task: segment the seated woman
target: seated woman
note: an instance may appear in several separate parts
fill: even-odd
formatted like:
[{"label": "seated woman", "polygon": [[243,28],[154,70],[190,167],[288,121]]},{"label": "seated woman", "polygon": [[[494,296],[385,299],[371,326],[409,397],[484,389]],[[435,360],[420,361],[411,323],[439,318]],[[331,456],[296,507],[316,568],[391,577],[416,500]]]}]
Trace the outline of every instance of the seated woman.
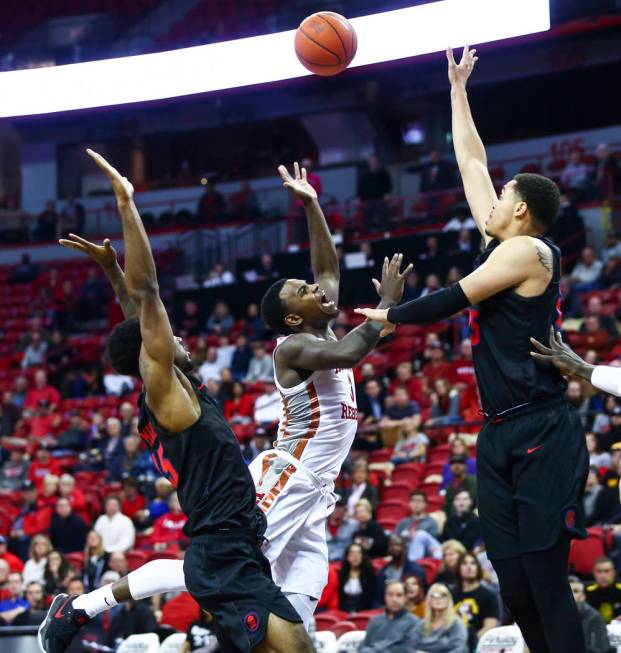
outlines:
[{"label": "seated woman", "polygon": [[424,588],[420,579],[416,576],[412,575],[406,577],[404,581],[406,592],[406,609],[419,618],[424,619],[426,607],[426,598]]},{"label": "seated woman", "polygon": [[446,425],[461,421],[460,408],[460,403],[461,399],[459,389],[453,388],[446,378],[435,379],[434,385],[434,389],[429,395],[431,409],[430,424],[439,425]]},{"label": "seated woman", "polygon": [[421,639],[417,645],[418,653],[467,653],[467,631],[465,625],[454,612],[453,601],[450,591],[444,584],[434,583],[427,592],[425,616],[423,621]]},{"label": "seated woman", "polygon": [[87,592],[97,589],[100,585],[102,576],[108,569],[108,564],[109,554],[104,551],[103,543],[101,535],[93,529],[88,532],[86,539],[86,545],[84,551],[84,558],[82,579]]},{"label": "seated woman", "polygon": [[444,542],[442,546],[443,562],[434,580],[436,582],[440,582],[445,584],[449,587],[454,587],[457,583],[458,562],[461,555],[466,552],[465,546],[456,540],[452,539]]},{"label": "seated woman", "polygon": [[346,551],[342,567],[339,576],[339,609],[351,613],[372,608],[376,589],[376,579],[374,570],[363,548],[358,544],[351,544]]},{"label": "seated woman", "polygon": [[385,556],[387,552],[388,541],[383,528],[379,523],[372,518],[373,514],[372,508],[370,502],[365,499],[360,499],[357,503],[354,510],[354,520],[359,526],[353,535],[353,542],[361,545],[370,558]]},{"label": "seated woman", "polygon": [[224,415],[228,422],[232,424],[247,424],[251,423],[253,414],[253,397],[245,393],[244,385],[241,382],[237,381],[232,384],[232,399],[226,401],[224,405]]},{"label": "seated woman", "polygon": [[37,534],[32,538],[29,549],[29,557],[24,566],[22,573],[23,582],[25,587],[29,583],[35,581],[43,583],[47,557],[53,547],[48,537],[42,534]]},{"label": "seated woman", "polygon": [[[476,463],[474,459],[470,457],[468,447],[464,439],[455,435],[449,441],[449,450],[448,461],[454,456],[466,456],[466,473],[472,475],[476,475]],[[443,466],[441,489],[446,489],[454,479],[450,462],[448,462]]]}]

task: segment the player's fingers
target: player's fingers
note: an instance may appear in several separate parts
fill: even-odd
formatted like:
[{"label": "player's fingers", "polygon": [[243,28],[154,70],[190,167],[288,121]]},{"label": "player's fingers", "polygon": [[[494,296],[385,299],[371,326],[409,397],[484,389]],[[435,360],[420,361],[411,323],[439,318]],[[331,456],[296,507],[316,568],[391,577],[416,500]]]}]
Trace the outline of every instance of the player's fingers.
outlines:
[{"label": "player's fingers", "polygon": [[305,167],[302,167],[301,171],[302,173],[302,180],[306,182],[307,180],[307,171]]},{"label": "player's fingers", "polygon": [[279,165],[278,167],[278,171],[283,181],[286,181],[290,179],[290,175],[287,169],[284,165]]},{"label": "player's fingers", "polygon": [[64,239],[59,239],[58,243],[62,246],[68,248],[73,249],[77,251],[85,251],[85,250],[82,245],[81,245],[70,240]]},{"label": "player's fingers", "polygon": [[298,161],[294,162],[294,171],[295,179],[298,180],[300,179],[300,169]]},{"label": "player's fingers", "polygon": [[370,317],[369,312],[370,314],[370,309],[358,308],[357,308],[353,310],[356,313],[362,315],[366,317]]},{"label": "player's fingers", "polygon": [[388,257],[385,257],[384,260],[382,269],[382,273],[385,275],[387,273],[389,266],[389,261]]},{"label": "player's fingers", "polygon": [[456,63],[454,57],[453,49],[449,46],[446,51],[447,59],[450,65],[456,65]]},{"label": "player's fingers", "polygon": [[380,292],[381,285],[379,281],[373,277],[372,282],[375,288],[378,293]]},{"label": "player's fingers", "polygon": [[103,245],[105,249],[111,249],[111,242],[109,238],[105,238],[103,242]]},{"label": "player's fingers", "polygon": [[403,278],[407,277],[409,275],[413,268],[413,264],[411,262],[402,273],[401,276]]},{"label": "player's fingers", "polygon": [[532,345],[534,346],[540,351],[549,355],[555,354],[553,350],[545,346],[534,338],[531,337],[530,340]]},{"label": "player's fingers", "polygon": [[85,246],[85,247],[92,246],[91,242],[73,233],[68,233],[69,237],[71,240],[81,244]]},{"label": "player's fingers", "polygon": [[536,352],[530,352],[531,357],[544,362],[548,362],[550,361],[549,357],[546,356],[542,354],[540,354]]}]

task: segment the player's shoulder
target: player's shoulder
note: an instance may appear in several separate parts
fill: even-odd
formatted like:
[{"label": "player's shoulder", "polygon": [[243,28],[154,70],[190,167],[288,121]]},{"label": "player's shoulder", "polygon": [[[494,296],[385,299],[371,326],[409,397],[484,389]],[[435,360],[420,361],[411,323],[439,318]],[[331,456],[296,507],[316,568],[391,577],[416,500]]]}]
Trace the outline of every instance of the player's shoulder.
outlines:
[{"label": "player's shoulder", "polygon": [[553,259],[553,254],[549,245],[540,239],[530,236],[525,235],[511,237],[499,243],[492,252],[490,258],[501,258],[504,260],[510,259],[514,264],[527,264],[538,261],[544,260],[549,261]]}]

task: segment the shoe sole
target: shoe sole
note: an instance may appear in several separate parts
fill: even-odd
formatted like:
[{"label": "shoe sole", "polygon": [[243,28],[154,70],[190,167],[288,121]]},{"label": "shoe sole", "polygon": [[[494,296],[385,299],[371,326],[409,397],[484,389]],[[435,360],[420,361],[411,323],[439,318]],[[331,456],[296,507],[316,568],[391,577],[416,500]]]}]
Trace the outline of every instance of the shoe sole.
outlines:
[{"label": "shoe sole", "polygon": [[45,619],[40,626],[37,633],[37,637],[39,648],[41,653],[48,653],[48,652],[43,643],[43,634],[47,629],[53,617],[54,612],[58,609],[59,605],[63,603],[69,596],[68,594],[58,594],[51,604]]}]

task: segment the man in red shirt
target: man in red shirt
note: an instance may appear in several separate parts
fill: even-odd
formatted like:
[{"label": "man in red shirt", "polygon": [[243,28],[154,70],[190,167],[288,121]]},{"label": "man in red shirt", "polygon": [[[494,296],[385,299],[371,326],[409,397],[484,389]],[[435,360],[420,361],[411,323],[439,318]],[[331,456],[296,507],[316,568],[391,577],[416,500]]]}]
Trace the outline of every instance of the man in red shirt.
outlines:
[{"label": "man in red shirt", "polygon": [[42,487],[45,476],[49,475],[60,476],[62,472],[61,467],[58,462],[51,457],[49,451],[44,447],[40,447],[36,453],[36,458],[31,464],[28,475],[28,479],[33,483],[39,491]]},{"label": "man in red shirt", "polygon": [[128,477],[122,481],[122,503],[121,510],[123,514],[134,520],[137,512],[144,509],[146,505],[146,501],[144,496],[138,492],[139,487],[138,482],[134,477]]},{"label": "man in red shirt", "polygon": [[475,374],[472,353],[472,345],[470,339],[464,339],[460,346],[460,350],[461,356],[452,361],[451,368],[452,368],[450,378],[452,383],[462,389],[469,387],[475,384]]},{"label": "man in red shirt", "polygon": [[52,386],[48,385],[46,372],[43,370],[37,370],[34,377],[34,387],[27,392],[24,403],[24,409],[35,412],[41,400],[48,400],[51,412],[54,412],[60,401],[60,393]]},{"label": "man in red shirt", "polygon": [[86,524],[90,523],[90,518],[87,507],[87,503],[85,494],[80,488],[76,487],[74,476],[66,473],[60,477],[59,486],[59,497],[63,497],[68,499],[71,505],[72,512],[82,518]]},{"label": "man in red shirt", "polygon": [[421,382],[413,376],[413,366],[411,362],[406,361],[399,364],[396,369],[396,377],[391,383],[388,388],[388,394],[393,395],[398,387],[406,387],[408,391],[411,400],[417,401],[419,403],[425,399]]},{"label": "man in red shirt", "polygon": [[6,538],[2,535],[0,535],[0,559],[3,559],[9,564],[10,572],[16,572],[21,573],[23,569],[24,565],[20,558],[13,554],[7,551],[7,542]]},{"label": "man in red shirt", "polygon": [[439,342],[435,342],[430,345],[430,360],[422,369],[422,374],[428,381],[428,385],[430,388],[434,386],[436,380],[444,378],[449,378],[451,373],[451,364],[445,358],[443,345]]},{"label": "man in red shirt", "polygon": [[172,547],[176,547],[183,536],[182,529],[187,521],[187,517],[182,512],[176,491],[169,497],[169,512],[159,517],[155,520],[153,533],[151,538],[155,551],[161,551]]},{"label": "man in red shirt", "polygon": [[27,419],[27,423],[30,430],[30,436],[38,441],[40,441],[47,437],[53,437],[61,423],[61,416],[57,414],[52,413],[48,399],[40,399],[35,414],[31,417]]}]

